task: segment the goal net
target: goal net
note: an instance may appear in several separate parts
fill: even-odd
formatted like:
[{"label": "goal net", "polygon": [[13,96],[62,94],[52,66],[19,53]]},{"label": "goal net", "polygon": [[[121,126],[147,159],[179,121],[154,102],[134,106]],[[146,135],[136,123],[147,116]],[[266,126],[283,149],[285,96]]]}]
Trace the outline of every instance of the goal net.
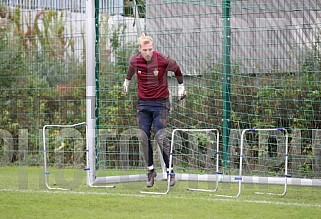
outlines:
[{"label": "goal net", "polygon": [[[176,79],[169,73],[169,82],[171,106],[169,125],[169,129],[217,129],[221,135],[219,147],[220,155],[219,165],[220,181],[233,182],[231,176],[238,176],[240,169],[240,147],[243,140],[244,149],[242,176],[252,176],[247,182],[266,184],[281,184],[279,193],[284,193],[284,177],[288,178],[287,183],[297,185],[320,185],[320,155],[321,151],[320,136],[320,89],[319,32],[317,26],[321,24],[314,4],[297,1],[289,3],[276,1],[263,2],[251,1],[136,1],[139,7],[129,7],[133,17],[128,19],[101,14],[100,26],[110,28],[100,28],[100,51],[98,83],[99,87],[97,116],[96,177],[116,176],[111,182],[126,180],[145,180],[145,167],[138,141],[136,118],[136,105],[137,95],[135,78],[133,78],[128,97],[122,93],[122,85],[130,56],[137,51],[136,40],[140,29],[154,38],[156,50],[175,58],[182,68],[188,97],[180,103],[175,101],[177,93]],[[186,135],[187,140],[182,140],[182,144],[174,150],[173,162],[179,173],[187,172],[200,180],[203,173],[216,174],[215,150],[204,133],[190,133],[180,132],[182,136]],[[157,145],[153,142],[158,169],[164,172],[162,160],[157,151]],[[288,167],[285,173],[285,147],[288,143]],[[255,129],[260,131],[246,133],[242,138],[241,132],[246,129]],[[286,143],[284,133],[277,130],[279,128],[286,130],[289,136]],[[127,177],[139,173],[139,177]],[[201,188],[194,183],[193,188]],[[215,189],[216,175],[213,179]],[[303,20],[309,20],[308,25]],[[161,176],[157,179],[166,179]]]},{"label": "goal net", "polygon": [[[168,74],[171,107],[168,126],[168,139],[172,140],[171,133],[176,129],[218,129],[219,150],[210,143],[217,136],[210,137],[204,133],[177,131],[183,143],[175,142],[173,161],[179,182],[188,174],[190,183],[185,187],[193,189],[215,190],[217,176],[219,180],[219,193],[223,185],[235,189],[229,195],[236,195],[240,181],[235,180],[240,171],[240,159],[242,159],[242,181],[264,184],[277,184],[278,191],[257,191],[283,194],[286,174],[288,185],[320,186],[321,168],[321,119],[320,8],[317,1],[286,0],[278,1],[179,0],[93,1],[17,1],[9,0],[0,2],[1,20],[0,27],[0,69],[1,99],[0,164],[6,165],[18,162],[22,165],[42,166],[46,157],[48,169],[45,174],[52,179],[53,166],[66,171],[71,168],[87,171],[89,185],[146,180],[146,170],[138,140],[136,115],[137,97],[137,84],[135,76],[131,83],[128,97],[121,90],[130,57],[137,52],[137,38],[142,31],[155,39],[155,49],[175,59],[182,69],[187,96],[183,101],[177,102],[177,82],[172,73]],[[163,184],[166,189],[166,175],[157,144],[152,140],[158,176],[157,180],[165,180]],[[80,124],[86,121],[86,125],[74,127],[46,127],[47,151],[43,151],[42,127],[55,124],[65,125]],[[275,129],[284,128],[288,134],[288,166],[285,174],[285,132],[278,131],[263,131],[259,129]],[[212,174],[208,184],[203,185],[200,181]],[[254,132],[246,132],[242,138],[242,132],[248,129],[258,130]],[[244,148],[242,158],[240,151],[242,140]],[[216,174],[217,160],[220,174]],[[53,187],[53,181],[49,179],[49,186]],[[95,5],[88,11],[90,3]],[[218,150],[219,159],[214,155]]]}]

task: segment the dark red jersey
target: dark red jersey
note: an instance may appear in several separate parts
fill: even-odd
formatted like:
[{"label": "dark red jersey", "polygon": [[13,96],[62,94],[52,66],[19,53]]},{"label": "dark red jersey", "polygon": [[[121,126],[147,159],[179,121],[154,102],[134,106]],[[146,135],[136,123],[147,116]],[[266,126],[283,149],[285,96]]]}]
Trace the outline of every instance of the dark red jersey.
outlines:
[{"label": "dark red jersey", "polygon": [[165,99],[169,98],[169,94],[168,83],[167,77],[168,71],[174,72],[175,75],[179,84],[183,83],[183,78],[182,73],[180,68],[174,59],[167,57],[160,53],[154,50],[152,59],[150,61],[146,61],[141,55],[140,53],[136,55],[130,59],[129,67],[127,72],[126,79],[131,80],[134,74],[138,75],[137,76],[138,86],[138,95],[140,99],[145,100],[156,100]]}]

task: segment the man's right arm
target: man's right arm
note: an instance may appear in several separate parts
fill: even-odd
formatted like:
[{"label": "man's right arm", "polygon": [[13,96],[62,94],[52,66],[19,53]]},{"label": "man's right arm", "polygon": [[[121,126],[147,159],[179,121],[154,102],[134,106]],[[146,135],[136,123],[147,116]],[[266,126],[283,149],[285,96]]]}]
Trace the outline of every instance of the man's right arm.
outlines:
[{"label": "man's right arm", "polygon": [[126,95],[128,94],[129,87],[130,81],[135,73],[135,69],[131,62],[130,62],[127,72],[125,79],[123,83],[123,90]]}]

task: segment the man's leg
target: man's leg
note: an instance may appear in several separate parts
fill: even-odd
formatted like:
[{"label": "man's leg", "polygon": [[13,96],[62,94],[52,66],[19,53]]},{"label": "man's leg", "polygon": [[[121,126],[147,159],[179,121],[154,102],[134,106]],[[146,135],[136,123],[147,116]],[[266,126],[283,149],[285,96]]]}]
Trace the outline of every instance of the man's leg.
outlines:
[{"label": "man's leg", "polygon": [[154,169],[153,164],[153,150],[151,144],[150,137],[150,133],[148,136],[147,134],[144,130],[140,129],[139,130],[139,139],[141,147],[143,151],[143,154],[147,169],[150,170]]},{"label": "man's leg", "polygon": [[170,169],[169,165],[170,145],[168,140],[166,137],[166,130],[168,119],[169,111],[167,107],[161,107],[154,111],[154,118],[153,123],[155,135],[155,138],[162,152],[164,162],[167,169],[167,173],[169,173],[171,178],[171,186],[174,186],[175,182],[175,176],[173,170],[172,171],[173,163]]},{"label": "man's leg", "polygon": [[157,175],[155,171],[154,172],[153,159],[153,151],[150,139],[151,135],[152,115],[149,111],[142,106],[139,106],[138,111],[138,117],[137,115],[140,134],[139,138],[141,146],[143,150],[144,159],[148,169],[146,186],[148,187],[152,187],[154,183],[154,179]]},{"label": "man's leg", "polygon": [[167,169],[168,172],[169,170],[169,163],[170,145],[168,139],[166,137],[166,130],[164,129],[159,129],[161,130],[157,130],[155,134],[155,138],[161,150],[163,158],[163,160]]}]

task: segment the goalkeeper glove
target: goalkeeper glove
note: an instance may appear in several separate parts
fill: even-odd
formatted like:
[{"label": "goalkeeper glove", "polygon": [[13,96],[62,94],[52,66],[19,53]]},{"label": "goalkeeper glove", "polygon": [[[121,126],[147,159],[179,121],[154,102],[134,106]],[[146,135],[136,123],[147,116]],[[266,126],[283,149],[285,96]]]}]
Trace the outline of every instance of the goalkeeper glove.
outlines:
[{"label": "goalkeeper glove", "polygon": [[130,82],[130,80],[126,79],[125,78],[123,85],[123,90],[126,95],[128,94],[128,90]]},{"label": "goalkeeper glove", "polygon": [[186,93],[184,85],[184,83],[180,84],[178,84],[178,100],[181,100],[185,98],[186,97]]}]

